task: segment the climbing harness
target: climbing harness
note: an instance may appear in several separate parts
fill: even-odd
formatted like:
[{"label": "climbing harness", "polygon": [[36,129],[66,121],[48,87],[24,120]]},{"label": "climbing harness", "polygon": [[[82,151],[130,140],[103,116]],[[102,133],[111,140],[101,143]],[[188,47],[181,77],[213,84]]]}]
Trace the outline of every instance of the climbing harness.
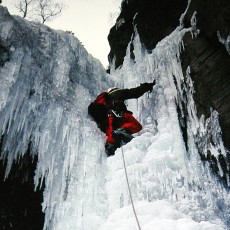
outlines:
[{"label": "climbing harness", "polygon": [[132,206],[132,207],[135,217],[139,230],[141,230],[140,224],[136,213],[134,205],[132,196],[130,187],[127,173],[125,161],[124,154],[122,146],[121,149],[123,161],[124,168],[126,177],[127,184],[129,193]]},{"label": "climbing harness", "polygon": [[112,110],[110,111],[116,116],[114,117],[121,118],[122,118],[123,112],[119,112]]}]

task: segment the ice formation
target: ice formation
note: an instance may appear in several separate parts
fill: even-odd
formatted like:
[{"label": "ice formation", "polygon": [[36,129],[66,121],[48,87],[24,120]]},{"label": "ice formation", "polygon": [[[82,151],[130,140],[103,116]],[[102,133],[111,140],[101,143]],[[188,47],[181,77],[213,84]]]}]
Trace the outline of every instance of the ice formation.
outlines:
[{"label": "ice formation", "polygon": [[226,49],[230,56],[230,35],[226,37],[228,38],[224,39],[223,36],[222,38],[219,31],[217,31],[217,35],[218,39],[220,42],[221,43],[225,46]]},{"label": "ice formation", "polygon": [[[99,61],[90,56],[77,38],[70,34],[60,31],[55,31],[38,23],[28,22],[18,17],[9,16],[5,8],[0,7],[0,42],[10,50],[10,59],[0,69],[0,127],[3,145],[1,157],[8,160],[6,176],[10,169],[13,160],[17,160],[29,148],[32,155],[39,155],[35,179],[35,188],[39,188],[43,180],[45,184],[43,208],[45,219],[44,230],[124,230],[137,229],[128,193],[122,161],[121,149],[116,150],[116,155],[107,159],[104,150],[105,137],[87,114],[87,107],[97,94],[111,86],[131,88],[145,82],[152,82],[154,78],[156,82],[152,93],[146,94],[137,100],[130,100],[128,104],[129,108],[143,125],[143,130],[129,143],[123,147],[133,199],[142,230],[162,229],[171,230],[215,230],[222,230],[230,228],[230,198],[228,193],[211,172],[208,163],[201,162],[199,150],[205,154],[209,152],[215,157],[226,154],[222,141],[217,112],[213,111],[210,118],[197,118],[195,104],[193,100],[193,84],[189,74],[189,66],[185,77],[183,76],[180,60],[180,53],[183,48],[182,39],[185,33],[195,34],[196,30],[193,17],[191,28],[184,29],[182,24],[171,34],[160,42],[150,55],[142,46],[137,32],[133,41],[135,61],[129,58],[129,47],[122,68],[113,72],[108,76]],[[182,134],[180,121],[185,115],[183,106],[186,106],[188,139],[186,147]],[[181,117],[177,117],[179,108]],[[214,140],[211,145],[209,138]]]}]

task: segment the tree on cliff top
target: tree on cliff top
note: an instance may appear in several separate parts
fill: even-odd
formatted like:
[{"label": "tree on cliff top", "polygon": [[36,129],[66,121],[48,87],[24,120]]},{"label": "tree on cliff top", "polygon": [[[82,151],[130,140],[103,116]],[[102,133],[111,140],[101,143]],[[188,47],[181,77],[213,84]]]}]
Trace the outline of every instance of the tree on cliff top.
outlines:
[{"label": "tree on cliff top", "polygon": [[43,23],[43,24],[47,21],[51,20],[61,13],[63,9],[64,5],[64,4],[60,2],[56,2],[53,0],[20,0],[15,6],[19,11],[19,12],[23,14],[22,17],[25,18],[34,19],[39,21]]},{"label": "tree on cliff top", "polygon": [[19,11],[19,12],[23,14],[23,16],[21,17],[26,18],[28,15],[29,4],[30,6],[31,4],[34,0],[20,0],[19,2],[15,4],[15,6]]}]

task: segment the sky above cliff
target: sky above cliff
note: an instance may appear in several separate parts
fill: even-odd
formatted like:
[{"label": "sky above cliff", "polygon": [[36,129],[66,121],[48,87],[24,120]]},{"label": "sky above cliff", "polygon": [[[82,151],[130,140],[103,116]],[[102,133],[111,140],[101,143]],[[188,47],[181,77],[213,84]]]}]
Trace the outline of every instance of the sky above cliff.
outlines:
[{"label": "sky above cliff", "polygon": [[[110,29],[114,24],[116,17],[120,11],[119,8],[122,0],[69,0],[65,2],[66,6],[61,15],[52,21],[46,23],[46,25],[50,26],[51,28],[72,31],[76,37],[80,40],[89,53],[93,55],[95,58],[99,59],[105,68],[108,66],[108,56],[110,49],[107,37],[109,33]],[[19,1],[15,0],[3,0],[2,5],[8,8],[11,14],[18,14],[18,12],[15,8],[15,3]]]}]

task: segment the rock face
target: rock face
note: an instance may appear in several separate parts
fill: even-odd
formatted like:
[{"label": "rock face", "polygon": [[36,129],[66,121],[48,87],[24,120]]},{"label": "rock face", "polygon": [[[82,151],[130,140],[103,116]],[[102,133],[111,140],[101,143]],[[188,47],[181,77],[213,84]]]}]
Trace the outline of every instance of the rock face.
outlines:
[{"label": "rock face", "polygon": [[[184,21],[185,27],[190,25],[190,19],[196,10],[197,27],[200,31],[200,35],[195,39],[188,35],[184,37],[185,49],[181,56],[183,69],[185,71],[190,65],[195,89],[195,100],[197,107],[198,115],[204,114],[206,118],[210,116],[210,107],[218,111],[220,118],[220,122],[222,129],[225,146],[230,150],[230,83],[230,57],[225,47],[218,39],[217,32],[225,40],[230,33],[229,20],[230,22],[230,3],[226,0],[215,1],[207,0],[201,2],[197,0],[192,0]],[[158,1],[146,0],[142,1],[136,0],[122,2],[121,13],[118,18],[116,24],[111,30],[108,38],[111,48],[109,56],[110,63],[115,57],[115,67],[122,65],[128,43],[129,43],[134,32],[134,26],[135,24],[143,45],[149,50],[153,49],[159,41],[172,32],[179,24],[180,15],[185,11],[187,4],[187,0],[171,1],[164,0]]]},{"label": "rock face", "polygon": [[129,1],[123,1],[121,7],[121,12],[119,16],[115,25],[111,29],[108,38],[111,49],[109,54],[109,58],[110,62],[115,58],[115,63],[116,67],[122,65],[123,59],[126,53],[127,46],[131,39],[132,35],[134,31],[134,25],[136,26],[142,42],[148,50],[152,50],[159,41],[172,32],[179,23],[179,19],[186,7],[188,1],[182,0],[174,0],[170,1],[164,0],[157,0],[153,1],[149,0],[133,0]]},{"label": "rock face", "polygon": [[210,113],[210,107],[218,111],[220,118],[220,122],[223,133],[223,138],[226,146],[230,151],[230,106],[229,102],[230,98],[230,57],[225,47],[219,42],[217,34],[218,32],[225,40],[230,33],[229,20],[230,22],[230,2],[223,0],[216,2],[206,0],[201,2],[192,0],[186,19],[187,23],[189,21],[194,11],[197,11],[197,26],[201,31],[197,39],[193,39],[187,35],[185,38],[185,42],[186,46],[185,51],[182,56],[182,60],[184,69],[189,65],[191,66],[192,74],[196,91],[195,98],[199,115],[204,114],[207,118]]}]

